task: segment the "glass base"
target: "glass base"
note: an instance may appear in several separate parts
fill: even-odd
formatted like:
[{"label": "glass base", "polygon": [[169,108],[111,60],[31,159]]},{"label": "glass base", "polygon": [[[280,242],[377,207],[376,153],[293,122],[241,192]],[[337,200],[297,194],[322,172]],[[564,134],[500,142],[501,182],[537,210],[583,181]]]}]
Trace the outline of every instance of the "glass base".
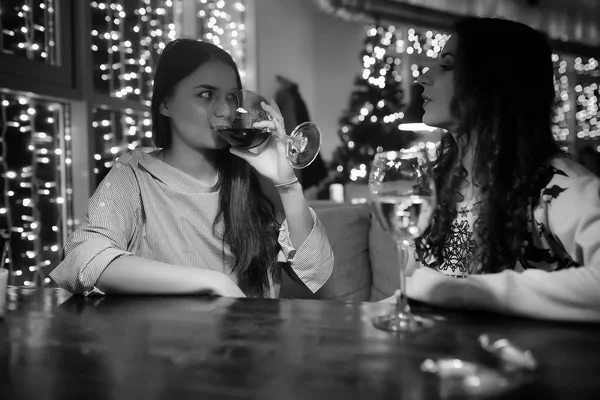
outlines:
[{"label": "glass base", "polygon": [[424,318],[416,315],[401,313],[386,315],[375,317],[372,322],[375,327],[382,330],[394,332],[412,332],[420,329],[432,327],[435,323],[432,319]]},{"label": "glass base", "polygon": [[286,152],[288,163],[295,169],[301,169],[310,165],[316,158],[320,150],[321,144],[321,133],[317,125],[311,122],[306,122],[297,126],[289,136],[286,146]]}]

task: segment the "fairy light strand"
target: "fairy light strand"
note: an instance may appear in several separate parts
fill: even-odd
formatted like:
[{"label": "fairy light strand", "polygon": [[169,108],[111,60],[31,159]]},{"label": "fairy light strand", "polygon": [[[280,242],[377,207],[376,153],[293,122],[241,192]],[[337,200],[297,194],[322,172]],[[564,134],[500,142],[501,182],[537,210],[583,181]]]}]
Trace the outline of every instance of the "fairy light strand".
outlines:
[{"label": "fairy light strand", "polygon": [[246,78],[246,67],[245,48],[246,34],[245,17],[246,7],[244,1],[206,0],[198,0],[197,4],[198,10],[198,17],[201,24],[201,29],[200,36],[202,40],[209,41],[228,52],[234,59],[238,66],[243,83]]},{"label": "fairy light strand", "polygon": [[[420,34],[414,28],[398,28],[394,25],[380,26],[370,24],[365,27],[368,40],[362,60],[363,66],[361,77],[371,88],[382,91],[382,99],[374,104],[369,101],[357,107],[358,113],[349,119],[348,123],[356,125],[365,122],[377,123],[380,117],[383,124],[395,124],[399,130],[405,116],[404,112],[398,109],[397,104],[390,104],[383,94],[390,85],[400,86],[403,82],[402,69],[409,62],[413,63],[408,67],[411,79],[416,79],[428,69],[423,59],[435,59],[449,38],[449,35],[429,30]],[[354,166],[348,166],[348,179],[352,181],[365,181],[367,176],[367,169],[365,163],[359,163]],[[357,142],[349,135],[351,126],[346,123],[341,126],[339,134],[349,152],[357,151]],[[435,155],[436,141],[418,142],[418,147],[427,149],[434,159]],[[376,153],[384,150],[382,146],[368,147],[365,155],[371,157]],[[340,164],[336,168],[337,173],[345,173],[345,166]],[[362,145],[358,150],[362,152],[366,149]],[[381,116],[383,110],[385,115]]]},{"label": "fairy light strand", "polygon": [[[9,167],[7,161],[7,155],[8,147],[7,134],[9,125],[8,123],[7,110],[10,103],[5,94],[0,94],[1,104],[1,131],[0,144],[2,147],[1,160],[3,184],[3,203],[0,209],[0,217],[4,217],[5,222],[3,225],[11,237],[14,229],[12,214],[12,209],[10,199],[11,194],[10,187],[10,181],[12,174],[9,174]],[[12,246],[10,246],[8,250],[7,259],[5,260],[5,264],[8,268],[11,275],[14,274],[14,264],[12,261]]]},{"label": "fairy light strand", "polygon": [[[2,146],[1,181],[4,187],[3,201],[0,205],[0,220],[11,232],[11,247],[7,264],[15,284],[40,285],[49,282],[46,271],[57,265],[59,250],[74,227],[72,208],[72,164],[70,113],[68,105],[10,92],[2,94]],[[96,68],[93,72],[94,86],[99,93],[104,93],[116,98],[139,101],[147,107],[151,99],[153,70],[157,56],[167,42],[177,37],[173,7],[183,5],[182,0],[156,3],[150,0],[141,0],[134,10],[124,8],[124,1],[92,1],[88,3],[92,14],[91,49]],[[1,9],[1,20],[18,18],[18,26],[12,30],[2,29],[0,43],[2,52],[54,65],[57,63],[55,38],[56,0],[26,0],[23,5],[11,10]],[[94,133],[97,143],[95,171],[97,178],[107,171],[122,153],[135,148],[150,149],[152,145],[150,117],[148,112],[128,110],[111,111],[97,105],[93,110]],[[211,20],[211,42],[216,42],[234,57],[244,78],[245,58],[245,6],[243,1],[196,1],[197,10],[202,10],[211,16],[200,20],[198,36],[208,41],[208,25]],[[19,160],[10,156],[14,154],[22,155]],[[7,151],[7,143],[11,143],[11,152]],[[28,165],[21,165],[23,160],[29,160]]]},{"label": "fairy light strand", "polygon": [[173,20],[173,1],[165,1],[163,5],[158,7],[151,7],[151,0],[141,0],[138,6],[132,12],[125,8],[122,1],[118,2],[108,1],[92,1],[90,4],[92,12],[92,49],[95,67],[94,74],[94,80],[96,89],[113,97],[139,101],[148,106],[151,98],[152,76],[156,55],[164,46],[168,42],[176,37],[175,24]]},{"label": "fairy light strand", "polygon": [[[46,269],[58,263],[58,251],[61,247],[65,237],[70,233],[71,227],[62,221],[72,220],[71,196],[64,197],[64,193],[72,193],[69,182],[71,174],[69,159],[71,152],[66,133],[70,133],[66,112],[66,105],[22,94],[2,93],[1,97],[2,105],[2,181],[4,195],[0,210],[1,225],[7,227],[11,235],[11,248],[7,263],[13,282],[29,286],[39,286],[48,282]],[[10,146],[10,154],[6,149]]]},{"label": "fairy light strand", "polygon": [[95,164],[94,169],[94,173],[96,176],[96,185],[100,182],[112,167],[119,156],[125,152],[138,148],[148,151],[153,150],[150,116],[149,112],[135,112],[130,110],[122,111],[116,111],[99,108],[94,108],[93,113],[93,130],[96,141],[95,146],[98,151],[94,155]]},{"label": "fairy light strand", "polygon": [[[151,0],[140,0],[140,6],[133,10],[134,19],[119,2],[91,2],[92,14],[92,50],[98,67],[94,71],[94,79],[97,89],[115,98],[138,100],[146,106],[150,106],[153,70],[158,56],[167,42],[177,37],[175,11],[182,3],[166,1],[159,7],[151,7]],[[96,184],[100,182],[119,156],[125,152],[140,147],[148,151],[153,148],[150,113],[130,110],[111,110],[98,106],[93,109],[93,130],[95,139],[94,170]],[[237,64],[243,81],[245,77],[245,17],[246,9],[244,1],[207,0],[196,0],[198,38],[213,43],[231,54]]]},{"label": "fairy light strand", "polygon": [[[1,7],[0,12],[0,17],[2,21],[0,33],[0,51],[9,54],[18,56],[52,65],[57,65],[57,59],[55,37],[56,13],[54,0],[26,0],[14,7]],[[11,22],[7,28],[6,20]]]},{"label": "fairy light strand", "polygon": [[[570,115],[575,115],[575,128],[578,139],[588,140],[592,139],[600,140],[600,117],[598,113],[600,93],[600,70],[598,61],[594,58],[584,59],[580,57],[572,58],[553,53],[552,58],[555,69],[555,89],[557,96],[557,108],[552,130],[556,138],[563,144],[563,148],[572,150],[569,144],[573,142],[569,125]],[[400,65],[410,60],[410,77],[416,79],[428,70],[426,59],[436,59],[450,36],[446,34],[429,30],[422,32],[410,27],[398,28],[392,25],[385,27],[367,24],[366,29],[367,37],[379,37],[378,43],[368,43],[363,60],[362,78],[375,88],[384,91],[386,87],[386,75],[395,71],[394,64]],[[358,124],[370,118],[372,123],[377,121],[373,114],[377,107],[383,107],[384,99],[377,104],[366,103],[361,107],[357,107],[358,112],[349,122],[353,124]],[[340,164],[336,166],[337,173],[342,173],[348,168],[348,178],[352,181],[361,181],[366,179],[367,172],[364,164],[358,163],[354,166],[345,166]],[[342,124],[339,134],[348,152],[356,151],[357,143],[349,134],[351,127],[347,124]],[[384,123],[401,122],[404,117],[402,111],[396,110],[383,118]],[[440,142],[424,141],[416,145],[421,148],[426,148],[434,159],[436,147]],[[373,68],[386,58],[388,63],[381,71]],[[368,148],[368,154],[382,151],[384,147]],[[577,95],[574,100],[570,94],[573,89]],[[403,78],[398,74],[396,78],[399,83]],[[595,149],[600,152],[600,144]],[[577,113],[572,113],[574,106]],[[576,81],[570,78],[574,75]]]},{"label": "fairy light strand", "polygon": [[[600,93],[600,70],[598,61],[594,58],[583,59],[576,56],[573,67],[576,72],[577,81],[575,88],[576,121],[577,137],[584,140],[596,140],[600,139],[600,116],[598,113]],[[596,149],[600,152],[600,146]]]},{"label": "fairy light strand", "polygon": [[[25,178],[31,175],[31,201],[30,199],[32,221],[29,225],[31,232],[28,239],[32,241],[33,247],[33,257],[31,257],[36,264],[29,267],[30,272],[34,272],[32,282],[33,286],[39,286],[40,275],[43,275],[40,267],[42,263],[41,257],[42,247],[40,240],[35,240],[41,237],[41,219],[39,207],[40,205],[40,182],[36,178],[38,175],[38,162],[44,163],[48,163],[46,155],[44,151],[39,152],[36,145],[35,148],[31,153],[30,165],[27,169],[23,168],[22,177]],[[32,122],[30,132],[32,139],[32,144],[37,133],[35,124]],[[36,102],[34,99],[30,99],[28,114],[31,110],[35,110]],[[42,132],[40,132],[40,139]]]}]

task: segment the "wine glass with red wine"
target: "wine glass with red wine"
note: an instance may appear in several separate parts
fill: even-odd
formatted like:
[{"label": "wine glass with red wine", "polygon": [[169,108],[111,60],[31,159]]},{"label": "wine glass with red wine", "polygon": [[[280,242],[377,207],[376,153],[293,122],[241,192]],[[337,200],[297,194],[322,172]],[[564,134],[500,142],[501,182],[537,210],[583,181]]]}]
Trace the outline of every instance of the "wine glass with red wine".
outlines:
[{"label": "wine glass with red wine", "polygon": [[[220,136],[232,146],[241,149],[251,150],[256,153],[260,153],[269,139],[275,132],[268,129],[255,128],[254,125],[259,122],[272,120],[270,114],[262,108],[261,103],[271,104],[264,97],[255,92],[247,90],[238,90],[215,95],[209,107],[208,116],[211,128],[217,131]],[[321,133],[317,125],[312,122],[306,122],[297,126],[289,135],[285,136],[286,154],[289,164],[296,169],[303,169],[312,163],[320,150],[321,142]]]}]

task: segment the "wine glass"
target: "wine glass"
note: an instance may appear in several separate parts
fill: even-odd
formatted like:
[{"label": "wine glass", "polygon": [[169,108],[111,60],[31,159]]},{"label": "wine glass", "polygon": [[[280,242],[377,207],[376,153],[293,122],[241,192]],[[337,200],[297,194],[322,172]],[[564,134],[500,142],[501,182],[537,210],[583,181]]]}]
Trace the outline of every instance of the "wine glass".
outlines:
[{"label": "wine glass", "polygon": [[406,288],[406,265],[409,248],[413,240],[421,235],[430,224],[432,214],[436,204],[436,196],[434,182],[427,153],[419,149],[402,150],[377,153],[373,162],[369,178],[369,189],[374,213],[385,231],[391,233],[396,244],[398,252],[400,277],[400,295],[396,294],[397,305],[396,312],[392,314],[375,317],[373,321],[374,326],[382,330],[407,332],[434,325],[432,320],[411,314],[407,299]]},{"label": "wine glass", "polygon": [[[271,121],[271,115],[262,108],[261,103],[271,104],[264,97],[255,92],[248,90],[236,90],[215,95],[209,106],[208,117],[211,128],[217,131],[220,136],[232,146],[241,149],[250,150],[255,153],[260,153],[274,132],[268,129],[254,128],[256,122]],[[304,122],[296,127],[289,136],[285,136],[286,154],[288,162],[295,169],[305,168],[313,162],[320,150],[321,144],[321,133],[317,125],[312,122]]]}]

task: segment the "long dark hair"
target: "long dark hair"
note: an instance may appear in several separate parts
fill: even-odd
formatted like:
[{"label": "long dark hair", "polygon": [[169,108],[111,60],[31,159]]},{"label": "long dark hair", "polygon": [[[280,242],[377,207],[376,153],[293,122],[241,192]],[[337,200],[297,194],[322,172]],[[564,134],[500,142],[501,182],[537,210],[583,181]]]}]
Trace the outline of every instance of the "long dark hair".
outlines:
[{"label": "long dark hair", "polygon": [[[479,188],[482,202],[475,229],[482,241],[473,261],[479,273],[495,272],[514,267],[521,254],[527,231],[528,206],[537,202],[540,193],[534,193],[536,172],[544,162],[561,151],[551,129],[555,108],[555,94],[553,76],[552,50],[544,35],[523,24],[502,19],[469,17],[456,23],[454,31],[458,39],[454,68],[454,97],[451,103],[451,111],[458,123],[457,136],[468,145],[475,140],[474,176],[470,177]],[[463,147],[458,145],[450,133],[445,133],[439,148],[435,165],[438,205],[434,213],[432,225],[416,243],[421,260],[432,254],[439,262],[443,262],[443,248],[457,213],[456,203],[463,200],[458,190],[468,173],[462,166]]]},{"label": "long dark hair", "polygon": [[[234,257],[232,269],[237,274],[238,284],[248,297],[265,297],[270,289],[269,277],[277,263],[277,256],[279,245],[277,240],[278,226],[274,205],[263,192],[257,175],[247,162],[225,150],[214,150],[218,152],[216,159],[216,166],[219,173],[219,210],[213,225],[213,233],[220,220],[224,223],[223,243],[228,245]],[[155,72],[153,93],[151,105],[153,138],[157,147],[167,148],[171,145],[172,135],[170,119],[160,113],[160,106],[172,93],[176,84],[203,64],[211,60],[217,60],[231,66],[236,74],[238,88],[243,88],[237,66],[230,55],[218,47],[208,43],[191,39],[177,39],[167,44],[161,55]]]}]

